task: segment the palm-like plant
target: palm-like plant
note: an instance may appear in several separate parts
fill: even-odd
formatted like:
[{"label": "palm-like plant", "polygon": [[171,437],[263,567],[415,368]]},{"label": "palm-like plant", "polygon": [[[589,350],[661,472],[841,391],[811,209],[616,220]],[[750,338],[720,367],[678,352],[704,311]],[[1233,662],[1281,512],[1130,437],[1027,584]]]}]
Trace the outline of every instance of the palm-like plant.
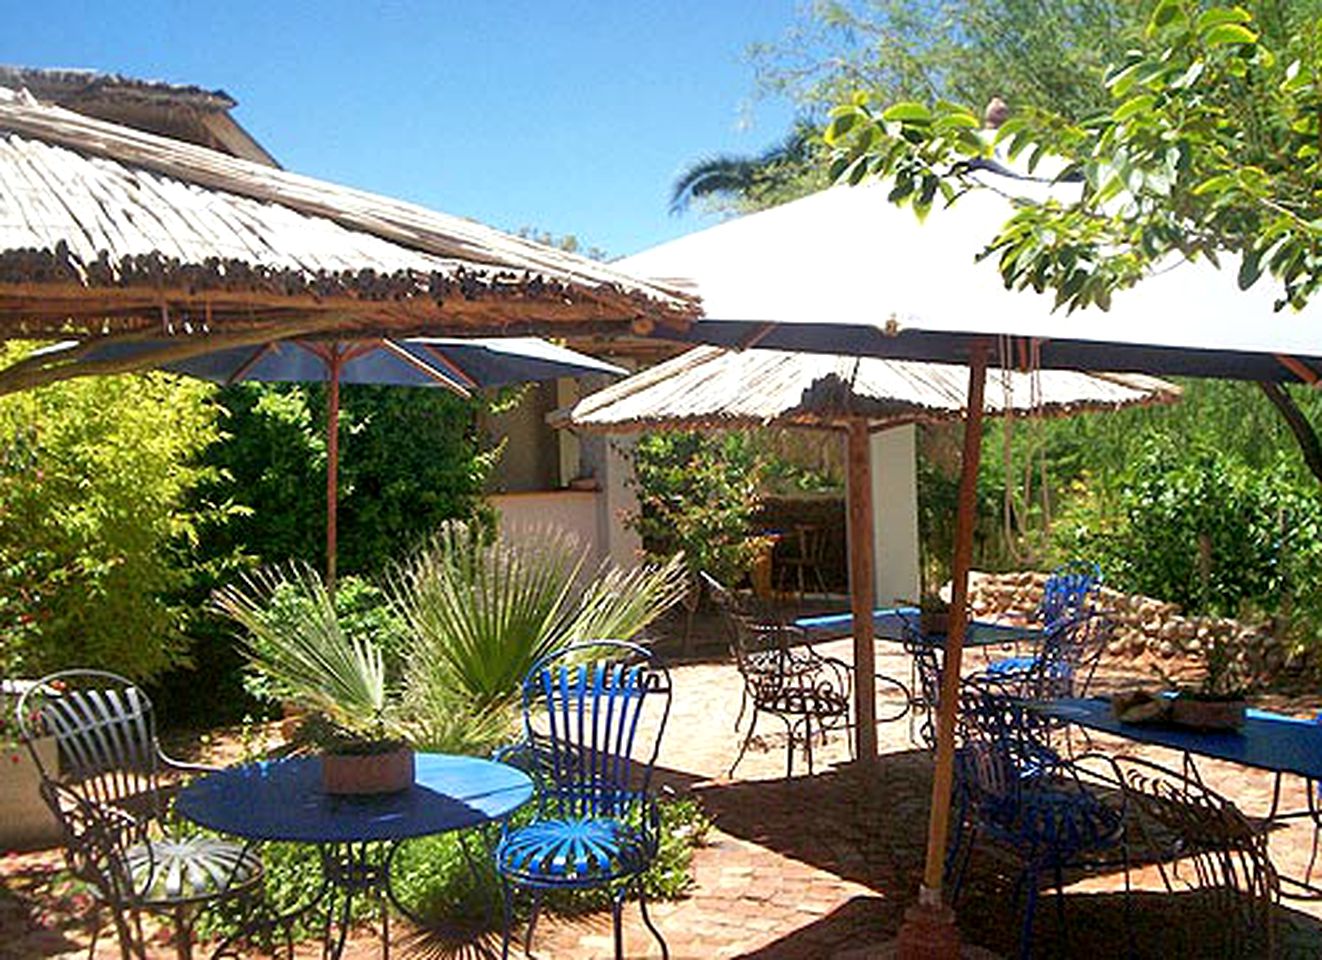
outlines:
[{"label": "palm-like plant", "polygon": [[582,639],[630,639],[680,598],[686,588],[681,557],[659,566],[622,570],[604,564],[587,578],[585,549],[563,533],[547,531],[535,538],[537,543],[485,542],[474,528],[455,522],[445,527],[426,548],[397,570],[391,597],[399,615],[408,625],[414,641],[405,671],[405,685],[414,697],[438,689],[456,692],[479,713],[500,712],[517,699],[522,679],[538,658]]},{"label": "palm-like plant", "polygon": [[324,715],[338,730],[365,739],[386,739],[392,723],[388,714],[389,692],[382,650],[369,639],[348,636],[342,629],[331,597],[317,572],[304,563],[292,563],[287,566],[263,569],[213,593],[212,610],[247,628],[240,640],[244,653],[257,669],[267,676],[280,695],[301,708]]}]

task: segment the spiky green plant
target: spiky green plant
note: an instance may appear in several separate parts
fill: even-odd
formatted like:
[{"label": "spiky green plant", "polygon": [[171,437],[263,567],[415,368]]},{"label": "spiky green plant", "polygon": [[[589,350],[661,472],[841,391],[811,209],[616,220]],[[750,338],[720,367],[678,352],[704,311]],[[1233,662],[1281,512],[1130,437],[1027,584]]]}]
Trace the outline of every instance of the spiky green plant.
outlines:
[{"label": "spiky green plant", "polygon": [[391,734],[391,719],[388,715],[389,693],[382,649],[369,639],[348,636],[342,629],[330,595],[317,572],[304,563],[260,570],[214,592],[211,602],[213,610],[246,628],[239,638],[243,651],[255,668],[267,676],[280,695],[303,708],[323,715],[339,730],[367,739],[382,739]]},{"label": "spiky green plant", "polygon": [[460,522],[444,527],[427,546],[396,570],[390,594],[398,615],[407,623],[415,641],[405,671],[406,688],[415,696],[432,689],[452,690],[479,712],[502,711],[517,700],[522,679],[539,658],[580,640],[631,638],[683,596],[685,585],[682,558],[676,556],[660,567],[645,566],[625,571],[605,563],[589,574],[586,550],[565,533],[547,530],[520,543],[484,541],[476,531]]}]

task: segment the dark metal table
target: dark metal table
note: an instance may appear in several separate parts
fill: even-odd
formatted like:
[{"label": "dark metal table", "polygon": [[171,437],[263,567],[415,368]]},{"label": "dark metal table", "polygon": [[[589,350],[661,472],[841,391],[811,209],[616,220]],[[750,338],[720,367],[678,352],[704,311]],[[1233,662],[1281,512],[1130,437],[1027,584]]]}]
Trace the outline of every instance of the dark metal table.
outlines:
[{"label": "dark metal table", "polygon": [[[327,907],[324,955],[337,958],[343,950],[353,895],[364,893],[388,898],[398,911],[415,920],[395,896],[390,884],[390,865],[401,841],[480,826],[504,818],[532,797],[532,782],[524,773],[508,765],[471,757],[421,753],[416,755],[416,775],[413,787],[399,793],[360,797],[331,796],[321,790],[321,759],[302,757],[248,764],[207,775],[183,789],[176,801],[175,812],[202,826],[251,841],[290,841],[317,845],[321,858],[323,881],[315,896],[279,922],[307,913],[334,893],[343,895],[338,937],[332,935],[333,900]],[[216,956],[235,955],[229,941],[216,950]],[[383,913],[383,955],[388,955],[388,934]]]}]

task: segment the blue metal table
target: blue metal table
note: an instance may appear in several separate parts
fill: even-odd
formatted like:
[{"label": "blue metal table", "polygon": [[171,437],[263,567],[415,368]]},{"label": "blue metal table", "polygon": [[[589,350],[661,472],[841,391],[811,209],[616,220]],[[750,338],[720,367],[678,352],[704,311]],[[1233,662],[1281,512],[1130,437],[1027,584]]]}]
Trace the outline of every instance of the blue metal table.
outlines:
[{"label": "blue metal table", "polygon": [[[873,613],[874,633],[876,638],[896,642],[912,641],[943,648],[947,636],[943,633],[922,633],[916,628],[920,612],[916,607],[877,608]],[[979,647],[1026,642],[1036,643],[1042,636],[1042,628],[1035,626],[1025,626],[974,620],[969,622],[964,641],[964,647]],[[799,618],[793,624],[811,634],[823,637],[838,637],[853,634],[853,615],[847,612]]]},{"label": "blue metal table", "polygon": [[[1251,709],[1247,710],[1245,724],[1236,731],[1203,731],[1175,726],[1169,723],[1147,724],[1123,723],[1114,716],[1108,700],[1100,698],[1071,698],[1029,704],[1030,709],[1042,715],[1136,742],[1158,746],[1181,752],[1187,768],[1197,775],[1191,757],[1196,755],[1230,762],[1274,773],[1275,779],[1271,806],[1265,818],[1269,827],[1273,822],[1318,815],[1311,782],[1309,788],[1308,809],[1298,811],[1280,812],[1281,777],[1288,772],[1314,781],[1322,780],[1322,723]],[[1312,899],[1322,896],[1322,890],[1305,880],[1282,874],[1280,879],[1301,890]]]},{"label": "blue metal table", "polygon": [[[906,700],[906,710],[896,715],[896,719],[907,714],[910,719],[910,739],[916,743],[923,742],[930,746],[935,744],[935,733],[931,718],[937,692],[940,663],[936,655],[945,653],[946,633],[924,633],[918,629],[921,613],[916,606],[877,608],[873,613],[874,636],[879,639],[906,644],[914,655],[908,684],[886,674],[876,673],[877,687],[890,686],[901,691]],[[972,620],[967,624],[964,646],[984,648],[1028,642],[1036,645],[1044,635],[1040,627]],[[821,638],[847,636],[853,632],[852,612],[798,618],[793,624],[810,635]]]},{"label": "blue metal table", "polygon": [[[262,925],[283,924],[310,911],[335,892],[343,896],[338,935],[333,938],[333,902],[328,904],[324,956],[339,957],[343,950],[353,895],[365,893],[387,897],[397,910],[420,923],[397,899],[390,885],[390,867],[400,841],[472,828],[502,819],[529,800],[534,787],[526,774],[506,764],[471,757],[418,753],[414,786],[400,793],[355,797],[326,795],[321,788],[321,759],[302,757],[252,763],[216,772],[196,780],[181,791],[174,806],[177,813],[204,827],[252,841],[285,841],[315,844],[321,856],[323,881],[315,896],[292,913]],[[229,940],[217,949],[215,956],[238,956]],[[383,956],[388,956],[388,931],[383,913]]]},{"label": "blue metal table", "polygon": [[1279,773],[1293,773],[1313,780],[1322,779],[1322,724],[1250,709],[1243,727],[1236,731],[1199,731],[1166,724],[1124,724],[1113,716],[1108,700],[1097,698],[1075,698],[1033,704],[1029,707],[1040,714],[1127,739]]}]

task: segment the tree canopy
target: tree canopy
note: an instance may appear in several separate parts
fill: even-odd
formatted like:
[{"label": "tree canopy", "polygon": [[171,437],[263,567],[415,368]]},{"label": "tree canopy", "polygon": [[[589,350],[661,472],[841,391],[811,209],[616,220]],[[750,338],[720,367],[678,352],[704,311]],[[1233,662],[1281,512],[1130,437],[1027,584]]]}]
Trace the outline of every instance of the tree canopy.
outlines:
[{"label": "tree canopy", "polygon": [[979,112],[967,104],[910,100],[881,105],[871,91],[859,91],[835,109],[825,137],[836,150],[832,173],[854,182],[872,175],[895,178],[893,198],[925,214],[939,197],[948,202],[979,183],[968,176],[969,161],[1001,149],[1033,170],[1050,161],[1052,179],[1079,181],[1077,199],[1020,203],[997,237],[987,239],[1008,287],[1053,290],[1063,307],[1109,306],[1112,294],[1179,259],[1236,257],[1240,286],[1247,289],[1268,273],[1280,284],[1280,305],[1303,306],[1322,282],[1322,185],[1318,156],[1322,140],[1318,2],[1265,1],[1248,8],[1204,5],[1190,0],[1157,0],[1135,45],[1107,70],[1101,85],[1109,100],[1101,111],[1078,117],[1046,105],[1014,106],[1011,117],[990,138],[980,135]]}]

